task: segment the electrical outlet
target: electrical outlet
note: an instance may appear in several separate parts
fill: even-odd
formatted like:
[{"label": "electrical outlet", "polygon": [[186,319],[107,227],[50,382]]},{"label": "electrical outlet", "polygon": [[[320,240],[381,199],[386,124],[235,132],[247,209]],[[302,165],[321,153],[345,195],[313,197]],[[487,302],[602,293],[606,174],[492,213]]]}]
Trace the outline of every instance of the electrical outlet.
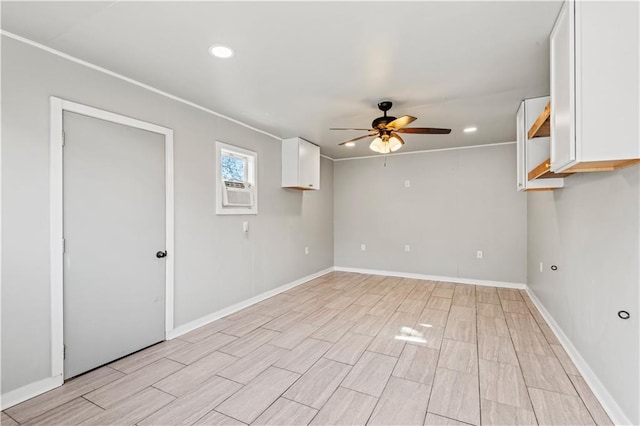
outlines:
[{"label": "electrical outlet", "polygon": [[410,186],[410,180],[405,180],[404,183],[405,188],[409,188]]},{"label": "electrical outlet", "polygon": [[479,250],[476,253],[477,260],[478,259],[483,259],[483,251]]},{"label": "electrical outlet", "polygon": [[540,272],[543,272],[543,262],[540,262],[539,264],[539,268]]},{"label": "electrical outlet", "polygon": [[309,247],[305,247],[305,255],[308,255],[309,253]]},{"label": "electrical outlet", "polygon": [[406,252],[410,252],[410,245],[405,245],[404,247],[404,251]]},{"label": "electrical outlet", "polygon": [[365,244],[361,244],[361,251],[366,251],[366,246]]}]

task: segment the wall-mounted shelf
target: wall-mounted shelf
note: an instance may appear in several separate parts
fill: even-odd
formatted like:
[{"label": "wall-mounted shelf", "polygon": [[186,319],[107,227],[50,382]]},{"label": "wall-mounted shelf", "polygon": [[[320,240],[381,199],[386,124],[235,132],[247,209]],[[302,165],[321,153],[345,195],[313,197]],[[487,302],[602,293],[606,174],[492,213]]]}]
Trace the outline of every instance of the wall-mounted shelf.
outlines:
[{"label": "wall-mounted shelf", "polygon": [[528,139],[531,139],[541,137],[549,137],[551,132],[550,123],[551,107],[549,102],[545,107],[541,114],[537,118],[533,124],[528,131]]},{"label": "wall-mounted shelf", "polygon": [[559,178],[563,178],[572,174],[570,173],[555,173],[550,170],[550,165],[551,161],[550,158],[544,161],[534,168],[528,173],[528,180],[542,179]]},{"label": "wall-mounted shelf", "polygon": [[564,178],[568,173],[555,174],[550,171],[550,156],[549,119],[550,113],[549,96],[542,97],[525,99],[521,104],[516,116],[517,126],[517,182],[519,191],[539,191],[556,189],[564,186]]}]

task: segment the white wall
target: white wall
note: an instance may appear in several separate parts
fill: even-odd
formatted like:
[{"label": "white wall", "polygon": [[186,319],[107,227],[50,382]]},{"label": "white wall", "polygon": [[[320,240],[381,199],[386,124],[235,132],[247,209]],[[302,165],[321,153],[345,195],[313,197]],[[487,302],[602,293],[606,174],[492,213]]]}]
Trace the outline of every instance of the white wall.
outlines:
[{"label": "white wall", "polygon": [[[49,96],[53,95],[172,128],[175,139],[175,325],[179,326],[233,304],[333,265],[333,168],[331,160],[321,159],[321,191],[302,192],[280,188],[281,170],[280,141],[229,121],[3,36],[2,41],[2,314],[2,394],[50,376],[49,223]],[[215,144],[216,140],[238,145],[258,152],[259,212],[257,216],[215,216]],[[244,219],[250,222],[250,235],[245,239],[242,227]],[[310,255],[304,255],[304,246],[310,246]]]},{"label": "white wall", "polygon": [[[578,174],[565,179],[566,187],[552,192],[529,193],[528,198],[528,284],[593,371],[633,424],[640,424],[640,338],[639,315],[640,279],[639,263],[640,203],[640,165],[614,172]],[[617,315],[618,310],[628,310],[631,314],[630,320],[620,320]],[[557,271],[551,271],[550,266],[556,264]],[[543,262],[543,273],[539,269],[539,262]]]},{"label": "white wall", "polygon": [[[339,161],[334,163],[335,228],[335,266],[462,278],[521,283],[526,283],[526,195],[516,192],[516,154],[515,143],[491,146],[388,156],[386,168],[383,156]],[[484,251],[484,259],[476,259],[476,250]],[[367,250],[361,252],[360,244],[366,244]],[[405,180],[410,180],[410,188],[405,188]],[[408,244],[411,250],[408,254],[403,247]],[[409,139],[406,143],[421,143]]]}]

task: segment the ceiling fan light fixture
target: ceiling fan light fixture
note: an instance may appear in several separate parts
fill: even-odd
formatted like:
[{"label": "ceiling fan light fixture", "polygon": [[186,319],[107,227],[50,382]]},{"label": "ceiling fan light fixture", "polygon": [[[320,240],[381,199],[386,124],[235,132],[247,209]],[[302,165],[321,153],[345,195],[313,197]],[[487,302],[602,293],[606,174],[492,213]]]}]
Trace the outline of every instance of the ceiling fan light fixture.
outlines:
[{"label": "ceiling fan light fixture", "polygon": [[398,118],[386,114],[391,107],[393,102],[389,101],[383,101],[378,104],[378,108],[383,111],[384,115],[373,120],[371,128],[332,128],[329,130],[352,130],[367,131],[367,134],[340,143],[337,145],[352,147],[356,141],[378,135],[370,144],[369,147],[373,152],[385,154],[399,150],[405,143],[400,134],[428,134],[443,135],[451,133],[451,129],[424,127],[405,127],[414,121],[418,118],[406,115]]},{"label": "ceiling fan light fixture", "polygon": [[464,128],[463,131],[465,133],[472,133],[477,131],[477,127],[466,127],[468,128]]},{"label": "ceiling fan light fixture", "polygon": [[372,151],[384,154],[389,153],[390,151],[388,142],[384,142],[381,137],[376,137],[370,145],[369,147]]},{"label": "ceiling fan light fixture", "polygon": [[348,142],[344,144],[346,147],[353,147],[355,146],[355,142]]},{"label": "ceiling fan light fixture", "polygon": [[401,148],[403,144],[397,137],[393,136],[389,139],[388,145],[391,152],[394,152]]}]

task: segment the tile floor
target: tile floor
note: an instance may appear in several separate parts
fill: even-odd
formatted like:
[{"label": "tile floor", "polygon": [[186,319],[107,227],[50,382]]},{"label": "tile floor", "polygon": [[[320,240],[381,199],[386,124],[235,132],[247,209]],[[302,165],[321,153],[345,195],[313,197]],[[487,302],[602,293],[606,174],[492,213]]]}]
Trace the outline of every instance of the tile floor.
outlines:
[{"label": "tile floor", "polygon": [[167,342],[163,342],[74,379],[59,388],[3,411],[1,425],[236,425],[333,425],[356,424],[387,425],[434,425],[487,424],[514,425],[548,424],[565,425],[612,424],[558,341],[524,291],[390,277],[333,272]]}]

